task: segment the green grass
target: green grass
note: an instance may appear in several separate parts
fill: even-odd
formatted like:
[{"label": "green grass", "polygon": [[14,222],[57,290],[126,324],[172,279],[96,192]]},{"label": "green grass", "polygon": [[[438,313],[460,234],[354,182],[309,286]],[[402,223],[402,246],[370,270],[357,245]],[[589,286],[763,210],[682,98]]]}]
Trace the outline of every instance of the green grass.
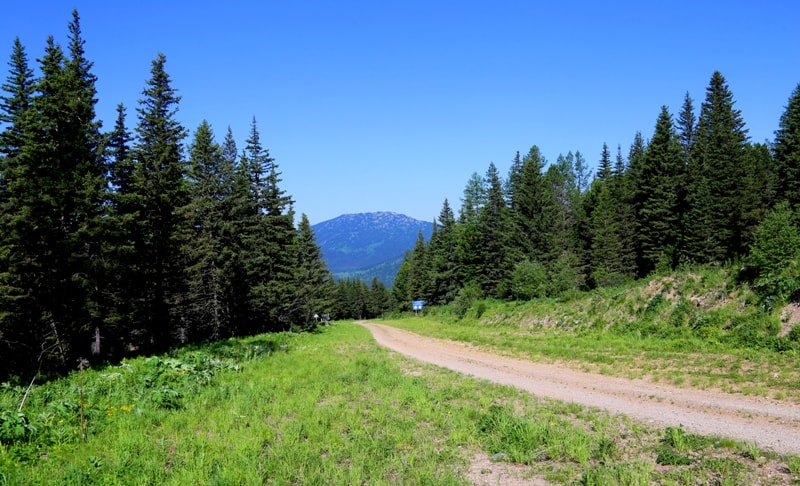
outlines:
[{"label": "green grass", "polygon": [[781,326],[780,310],[767,314],[753,303],[753,296],[746,286],[733,284],[726,269],[704,268],[607,289],[572,295],[566,300],[547,299],[524,302],[482,301],[480,317],[472,310],[462,319],[456,318],[450,308],[430,308],[421,316],[384,321],[392,325],[425,335],[477,344],[498,353],[548,362],[560,362],[582,370],[633,378],[640,378],[687,387],[716,388],[730,392],[769,397],[789,401],[800,402],[800,369],[795,365],[800,347],[791,337],[778,336]]},{"label": "green grass", "polygon": [[[491,384],[410,360],[377,346],[363,327],[341,322],[319,334],[280,334],[230,341],[84,372],[81,404],[77,375],[35,387],[22,410],[22,419],[14,413],[25,390],[5,385],[0,394],[0,485],[56,484],[60,485],[199,484],[251,485],[260,484],[469,484],[470,465],[477,455],[490,456],[523,465],[526,477],[539,477],[558,484],[709,484],[723,479],[745,485],[768,477],[762,461],[784,461],[789,472],[776,476],[787,481],[800,470],[796,456],[781,459],[735,442],[697,438],[678,429],[659,430],[594,409],[535,397],[512,388]],[[691,464],[658,464],[666,450],[690,458]],[[80,410],[84,412],[87,441],[81,440]],[[478,474],[488,474],[495,466],[484,467]]]}]

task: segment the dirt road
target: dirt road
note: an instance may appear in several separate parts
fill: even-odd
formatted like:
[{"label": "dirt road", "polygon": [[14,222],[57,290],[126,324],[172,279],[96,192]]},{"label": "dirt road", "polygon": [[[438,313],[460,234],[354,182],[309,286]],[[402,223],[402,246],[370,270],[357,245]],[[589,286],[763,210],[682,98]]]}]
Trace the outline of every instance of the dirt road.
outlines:
[{"label": "dirt road", "polygon": [[678,388],[640,380],[634,380],[582,372],[559,365],[545,364],[494,355],[465,344],[426,337],[380,324],[365,322],[361,324],[371,331],[378,344],[412,358],[483,379],[520,388],[537,395],[599,408],[660,426],[680,426],[689,431],[704,435],[718,435],[747,441],[779,453],[800,453],[800,406],[763,397],[753,397],[702,390]]}]

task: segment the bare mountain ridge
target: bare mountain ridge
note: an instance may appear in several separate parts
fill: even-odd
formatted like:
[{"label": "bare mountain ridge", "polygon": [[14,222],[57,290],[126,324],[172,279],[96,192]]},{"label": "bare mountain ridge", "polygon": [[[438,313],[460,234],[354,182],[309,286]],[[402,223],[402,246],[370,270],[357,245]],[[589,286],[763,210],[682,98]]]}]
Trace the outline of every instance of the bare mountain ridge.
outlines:
[{"label": "bare mountain ridge", "polygon": [[368,284],[375,276],[386,285],[391,286],[406,252],[413,249],[420,230],[427,241],[432,234],[433,223],[417,220],[404,215],[392,212],[373,212],[367,213],[346,214],[311,226],[328,267],[337,279],[357,277]]}]

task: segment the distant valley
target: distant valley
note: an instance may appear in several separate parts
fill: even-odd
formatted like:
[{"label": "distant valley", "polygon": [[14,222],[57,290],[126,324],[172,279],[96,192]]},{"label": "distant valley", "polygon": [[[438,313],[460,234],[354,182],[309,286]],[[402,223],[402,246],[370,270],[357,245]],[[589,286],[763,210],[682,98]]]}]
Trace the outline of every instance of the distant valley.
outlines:
[{"label": "distant valley", "polygon": [[388,287],[392,286],[394,279],[406,252],[413,249],[420,230],[427,241],[430,237],[433,229],[433,223],[417,220],[401,214],[390,212],[374,212],[370,213],[347,214],[311,226],[329,269],[337,280],[349,278],[359,278],[368,285],[375,276]]}]

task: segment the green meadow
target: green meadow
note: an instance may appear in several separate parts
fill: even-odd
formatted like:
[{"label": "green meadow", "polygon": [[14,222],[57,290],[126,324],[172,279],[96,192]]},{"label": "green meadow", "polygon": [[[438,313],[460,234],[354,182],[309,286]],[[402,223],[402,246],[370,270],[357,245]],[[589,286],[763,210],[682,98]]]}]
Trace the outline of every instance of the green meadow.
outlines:
[{"label": "green meadow", "polygon": [[[555,484],[605,485],[610,484],[789,484],[800,481],[800,457],[781,456],[724,438],[695,436],[679,428],[658,429],[594,409],[549,400],[416,362],[377,346],[366,329],[351,322],[340,322],[317,333],[299,334],[286,333],[223,341],[202,347],[181,349],[162,356],[129,360],[117,365],[75,371],[68,377],[34,386],[26,397],[26,386],[5,384],[0,391],[0,485],[110,485],[403,484],[462,485],[484,480],[492,484],[504,483],[497,471],[511,463],[520,479],[540,478]],[[552,348],[570,346],[588,368],[605,367],[596,355],[618,356],[624,343],[598,343],[567,333],[512,333],[508,326],[479,325],[479,320],[443,323],[441,315],[382,322],[432,334],[481,343],[507,353],[530,353],[545,359],[562,360],[554,351],[530,352],[550,341]],[[644,346],[627,352],[635,363],[648,348]],[[622,367],[608,365],[609,372],[622,373]],[[509,347],[508,342],[525,342],[521,347]]]}]

